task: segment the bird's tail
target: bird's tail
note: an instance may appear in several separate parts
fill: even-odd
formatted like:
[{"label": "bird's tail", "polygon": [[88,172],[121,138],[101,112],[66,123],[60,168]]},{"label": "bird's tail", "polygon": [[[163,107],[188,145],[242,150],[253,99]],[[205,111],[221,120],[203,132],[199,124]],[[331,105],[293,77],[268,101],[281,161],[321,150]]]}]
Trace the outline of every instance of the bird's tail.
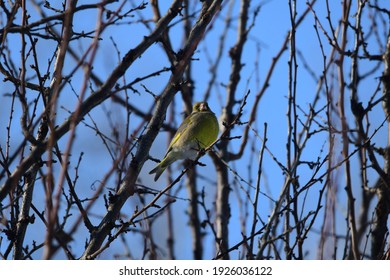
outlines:
[{"label": "bird's tail", "polygon": [[154,173],[156,174],[154,180],[155,181],[159,180],[158,179],[168,166],[170,165],[176,160],[172,153],[169,153],[156,167],[149,172],[149,174],[153,174]]},{"label": "bird's tail", "polygon": [[157,181],[158,179],[162,174],[165,170],[167,166],[162,166],[161,162],[160,164],[159,164],[153,169],[148,173],[151,174],[155,173],[156,174],[154,178],[154,181]]}]

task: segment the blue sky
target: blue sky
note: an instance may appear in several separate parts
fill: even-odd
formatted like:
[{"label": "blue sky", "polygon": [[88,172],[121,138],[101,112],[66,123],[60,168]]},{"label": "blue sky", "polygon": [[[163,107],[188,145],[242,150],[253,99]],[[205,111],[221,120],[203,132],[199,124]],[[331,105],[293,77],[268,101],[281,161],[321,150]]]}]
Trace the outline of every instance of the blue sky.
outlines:
[{"label": "blue sky", "polygon": [[[240,99],[250,90],[242,121],[247,121],[255,97],[262,86],[269,67],[291,27],[288,0],[251,1],[252,9],[249,22],[253,21],[253,8],[259,3],[263,3],[244,49],[243,61],[244,65],[235,98]],[[259,104],[256,121],[252,126],[262,137],[264,122],[268,124],[267,147],[271,153],[265,152],[263,167],[262,190],[276,200],[285,179],[280,168],[271,157],[276,157],[279,162],[286,164],[288,72],[289,51],[286,50],[277,64],[269,86]],[[77,130],[75,144],[72,150],[70,173],[72,173],[80,153],[85,152],[79,169],[78,189],[82,198],[93,195],[95,182],[102,179],[113,162],[95,131],[82,126]],[[137,45],[149,32],[143,24],[138,22],[139,15],[135,13],[128,21],[135,22],[108,29],[103,35],[94,65],[94,71],[103,81],[118,63],[118,54],[113,45],[114,41],[122,57],[131,48]],[[210,77],[208,58],[216,53],[223,22],[219,17],[194,54],[193,75],[195,82],[195,100],[202,100]],[[178,259],[191,259],[191,234],[188,225],[188,217],[185,212],[189,203],[183,181],[172,190],[180,198],[173,205],[176,248],[175,254]],[[322,74],[323,62],[318,40],[313,27],[314,17],[310,13],[297,31],[297,47],[317,77]],[[237,20],[227,34],[223,58],[218,71],[218,76],[209,101],[210,106],[218,117],[225,102],[225,86],[229,82],[230,68],[229,49],[235,44]],[[169,63],[160,46],[155,44],[134,63],[125,76],[127,82],[167,67]],[[123,108],[108,100],[103,106],[93,110],[85,120],[88,125],[92,123],[90,117],[98,124],[101,131],[110,135],[113,123],[119,129],[125,127],[126,115]],[[150,91],[158,95],[166,85],[170,73],[164,73],[135,85],[139,93],[128,92],[130,104],[139,105],[147,114],[154,101],[153,97],[145,91],[143,85]],[[230,246],[241,241],[240,214],[240,200],[245,199],[247,184],[240,182],[230,173],[233,190],[231,194]],[[302,59],[298,59],[297,102],[304,112],[308,113],[318,84],[305,69]],[[262,142],[252,131],[253,150],[247,149],[242,159],[232,164],[233,169],[244,178],[254,184],[257,172],[258,156]],[[328,150],[328,136],[325,131],[314,136],[309,140],[301,160],[324,159]],[[202,160],[208,167],[198,167],[198,171],[212,180],[199,180],[198,188],[205,188],[207,207],[212,210],[215,199],[215,172],[209,157],[205,156]],[[346,206],[342,172],[341,168],[335,178],[338,189],[337,222],[340,226],[340,234],[344,234]],[[83,12],[75,17],[74,31],[78,32],[92,30],[96,22],[96,12]],[[164,258],[166,239],[166,219],[163,214],[153,225],[155,242],[163,251],[160,257]],[[163,189],[165,180],[164,175],[156,184],[147,173],[156,163],[147,161],[141,173],[142,183],[156,189]],[[149,153],[155,158],[162,158],[165,152],[167,136],[165,132],[160,132]],[[141,258],[142,252],[137,247],[143,248],[143,242],[138,234],[127,233],[126,238],[135,258]],[[56,45],[41,41],[38,49],[41,65],[46,65]],[[71,111],[75,110],[76,98],[69,86],[61,95],[61,106]],[[370,79],[363,81],[365,91],[359,91],[359,97],[365,105],[379,81]],[[262,219],[266,220],[274,205],[268,197],[260,195],[259,212]],[[83,252],[84,244],[89,235],[85,230],[80,230],[75,241],[71,245],[77,256]],[[304,211],[312,210],[317,203],[318,192],[321,185],[316,185],[309,190]],[[177,52],[182,45],[183,37],[181,25],[177,24],[171,31],[173,47]],[[16,107],[11,139],[14,150],[22,135],[18,129],[18,120],[21,113]],[[206,230],[204,259],[212,258],[215,253],[214,243],[210,231]],[[10,98],[1,97],[0,123],[8,122]],[[305,244],[310,258],[316,258],[316,252],[312,248],[317,246],[319,235],[312,234]],[[108,258],[116,253],[123,254],[123,245],[117,240],[100,258]],[[379,107],[369,115],[374,129],[385,119]],[[42,229],[42,224],[38,221],[30,229],[25,242],[40,239],[41,234],[33,228]],[[130,216],[139,202],[134,196],[124,205],[123,212]],[[77,93],[80,89],[83,73],[79,69],[70,82]],[[314,8],[322,23],[326,23],[324,1],[319,1]],[[336,25],[341,13],[340,2],[329,1],[333,6],[331,15]],[[378,145],[386,144],[386,125],[373,138]],[[81,53],[89,46],[90,38],[71,43]],[[93,207],[97,223],[105,212],[103,201]],[[312,170],[302,166],[298,171],[303,184],[312,174]],[[58,125],[69,115],[65,110],[59,108],[57,118]],[[34,194],[37,200],[44,200],[43,188],[38,184]],[[130,128],[135,129],[141,121],[134,115],[130,115]],[[297,12],[299,17],[306,8],[305,1],[298,1]],[[181,97],[178,93],[175,100],[178,112],[183,112]],[[141,12],[144,18],[151,18],[151,10],[149,5]],[[231,150],[236,151],[241,143],[239,139],[230,142]],[[322,33],[321,38],[326,54],[331,50]],[[322,223],[322,211],[313,228],[319,230]],[[324,111],[316,120],[324,126],[326,120]],[[13,89],[5,82],[0,87],[3,93]],[[316,110],[327,104],[323,93]],[[69,58],[65,73],[74,67],[74,61]],[[369,46],[374,54],[380,51],[373,41]],[[173,167],[174,175],[181,171],[181,165],[175,163]],[[231,134],[239,136],[244,128],[236,127]],[[355,185],[359,185],[358,170],[354,171]],[[111,177],[107,187],[114,187],[115,177]],[[65,136],[59,143],[63,148],[69,137]],[[175,118],[176,125],[181,122],[182,116],[178,113]],[[234,5],[234,14],[238,14],[239,0]],[[232,253],[231,258],[239,258],[240,250]],[[228,8],[225,4],[221,13],[225,16]],[[0,134],[5,134],[5,126],[1,126]],[[304,122],[306,117],[300,111],[299,115]],[[349,37],[349,46],[353,44],[353,37]],[[356,195],[359,201],[360,190],[356,190]],[[1,137],[0,142],[3,147],[5,138]],[[351,163],[356,166],[356,155]],[[376,177],[371,171],[372,183]],[[345,74],[349,80],[349,67]],[[341,151],[339,141],[336,150]],[[251,213],[245,219],[252,220]],[[163,6],[169,1],[160,1]],[[89,1],[78,1],[80,5]],[[131,1],[137,4],[142,1]],[[19,40],[15,34],[15,42]],[[65,257],[59,254],[57,258]]]}]

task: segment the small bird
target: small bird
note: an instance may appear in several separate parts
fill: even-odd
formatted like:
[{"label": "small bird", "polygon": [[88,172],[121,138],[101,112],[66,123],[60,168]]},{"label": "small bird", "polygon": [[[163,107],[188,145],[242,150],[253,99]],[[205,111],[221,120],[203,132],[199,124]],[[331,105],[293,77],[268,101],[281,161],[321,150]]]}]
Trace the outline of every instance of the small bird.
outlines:
[{"label": "small bird", "polygon": [[210,145],[216,140],[219,132],[219,126],[218,121],[214,113],[210,109],[207,102],[198,102],[193,105],[192,113],[187,117],[186,117],[177,130],[171,141],[167,151],[162,161],[153,169],[148,173],[151,174],[156,173],[154,181],[157,181],[158,179],[168,166],[177,160],[182,159],[188,159],[195,160],[199,150],[207,148]]}]

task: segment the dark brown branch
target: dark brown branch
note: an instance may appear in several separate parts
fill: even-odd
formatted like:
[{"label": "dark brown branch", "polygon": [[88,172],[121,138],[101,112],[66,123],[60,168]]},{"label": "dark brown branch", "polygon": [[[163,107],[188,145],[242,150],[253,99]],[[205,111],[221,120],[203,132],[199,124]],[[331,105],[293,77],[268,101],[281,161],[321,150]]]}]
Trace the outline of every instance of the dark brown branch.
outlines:
[{"label": "dark brown branch", "polygon": [[[219,10],[221,1],[214,1],[209,5],[205,4],[199,17],[197,22],[192,29],[185,47],[182,52],[175,65],[175,69],[166,87],[157,102],[155,112],[145,133],[139,142],[138,149],[133,158],[127,171],[124,179],[113,201],[108,207],[108,211],[98,227],[91,235],[91,239],[88,246],[83,254],[82,259],[88,259],[96,257],[95,251],[97,252],[106,238],[110,233],[114,226],[114,222],[118,216],[123,205],[129,196],[133,195],[135,191],[135,183],[138,177],[140,171],[144,163],[148,158],[148,153],[152,144],[158,133],[159,129],[164,121],[167,108],[176,92],[180,83],[185,70],[209,23],[213,17]],[[167,15],[161,19],[158,26],[161,26],[162,22],[172,19],[181,10],[181,1],[175,1],[172,5]]]}]

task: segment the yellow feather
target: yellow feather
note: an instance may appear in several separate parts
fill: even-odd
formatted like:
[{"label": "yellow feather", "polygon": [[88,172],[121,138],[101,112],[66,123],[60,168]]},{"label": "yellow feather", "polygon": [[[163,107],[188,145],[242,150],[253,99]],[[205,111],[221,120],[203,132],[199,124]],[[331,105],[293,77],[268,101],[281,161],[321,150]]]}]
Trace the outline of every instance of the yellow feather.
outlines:
[{"label": "yellow feather", "polygon": [[151,174],[156,173],[154,180],[156,181],[170,164],[179,159],[195,159],[199,149],[203,149],[206,148],[216,140],[219,130],[218,122],[213,112],[208,107],[207,102],[194,103],[193,112],[182,122],[174,136],[162,161],[153,169],[148,173]]}]

